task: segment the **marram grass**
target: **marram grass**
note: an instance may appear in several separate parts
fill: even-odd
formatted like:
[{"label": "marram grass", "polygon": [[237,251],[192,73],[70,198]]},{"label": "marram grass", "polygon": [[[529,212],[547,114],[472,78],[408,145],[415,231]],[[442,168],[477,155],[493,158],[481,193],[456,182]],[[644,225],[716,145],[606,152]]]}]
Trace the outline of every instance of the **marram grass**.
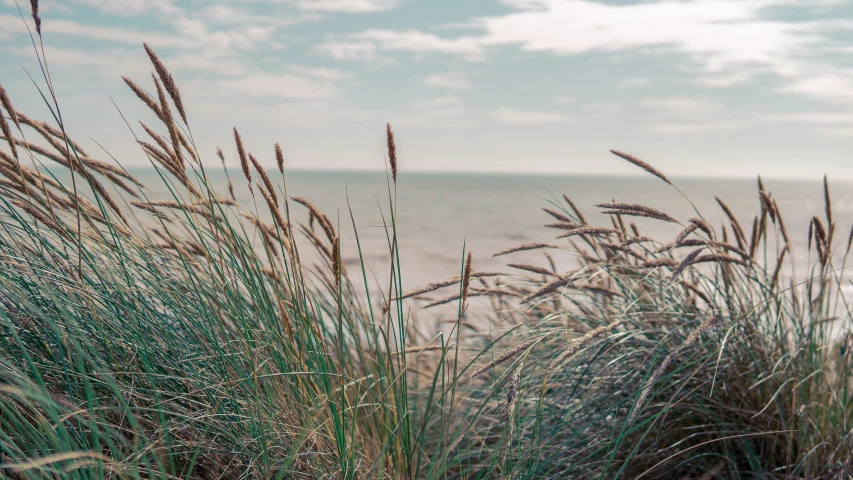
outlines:
[{"label": "marram grass", "polygon": [[[718,200],[729,221],[717,230],[701,216],[681,220],[647,206],[617,202],[599,205],[604,216],[583,213],[568,197],[546,208],[559,235],[499,252],[518,273],[480,272],[472,252],[461,252],[459,276],[410,291],[404,290],[396,232],[397,143],[390,125],[385,128],[390,166],[388,204],[384,209],[391,273],[377,299],[365,264],[345,269],[340,257],[362,252],[341,252],[339,226],[306,199],[288,197],[282,149],[274,145],[280,179],[271,179],[233,130],[244,177],[255,201],[245,206],[215,192],[204,170],[220,163],[197,150],[176,83],[153,50],[145,46],[156,72],[157,99],[128,78],[124,80],[162,122],[159,130],[145,126],[137,141],[172,196],[159,199],[118,165],[90,158],[67,135],[48,75],[44,77],[52,124],[30,120],[2,94],[4,124],[0,165],[0,470],[8,478],[347,478],[475,478],[850,478],[853,461],[849,303],[841,292],[851,237],[837,234],[827,183],[824,209],[810,221],[809,248],[815,263],[801,279],[792,279],[785,262],[793,262],[782,213],[762,182],[756,195],[757,215],[748,234],[722,200]],[[685,226],[677,238],[651,240],[628,220],[638,216]],[[434,333],[417,321],[437,304],[457,305],[444,333]],[[631,155],[613,152],[664,181],[660,188],[673,188],[664,173]],[[557,248],[577,258],[570,270],[561,270],[547,256]],[[543,255],[549,267],[533,265]]]}]

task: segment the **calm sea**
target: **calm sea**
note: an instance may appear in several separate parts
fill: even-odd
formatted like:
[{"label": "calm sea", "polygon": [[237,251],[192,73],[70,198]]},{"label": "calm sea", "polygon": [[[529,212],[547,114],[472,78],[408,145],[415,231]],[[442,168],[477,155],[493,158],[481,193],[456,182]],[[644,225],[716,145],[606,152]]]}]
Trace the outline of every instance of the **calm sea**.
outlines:
[{"label": "calm sea", "polygon": [[[526,242],[562,242],[554,238],[561,232],[542,226],[555,220],[541,210],[567,195],[579,206],[590,223],[609,226],[609,219],[593,205],[614,200],[656,207],[684,222],[698,211],[718,228],[725,218],[714,197],[722,198],[737,215],[747,234],[760,207],[755,180],[682,178],[673,181],[684,194],[654,178],[642,177],[414,173],[402,172],[397,181],[398,238],[401,247],[404,287],[408,289],[460,274],[464,245],[474,253],[475,269],[507,272],[506,262],[519,260],[546,266],[541,253],[531,252],[510,257],[492,258],[494,252]],[[342,256],[353,269],[357,260],[350,209],[354,218],[366,260],[376,277],[387,289],[388,243],[382,224],[390,221],[387,178],[384,172],[315,172],[296,171],[286,173],[288,194],[307,197],[342,227]],[[777,200],[794,243],[794,254],[799,264],[806,265],[808,221],[814,215],[824,218],[823,182],[764,179],[765,186]],[[837,232],[835,238],[839,248],[844,248],[853,218],[853,182],[830,181]],[[661,240],[671,241],[681,227],[654,221],[636,221],[643,233]],[[150,170],[133,171],[151,189],[165,194],[160,179]],[[209,174],[219,193],[227,196],[227,183],[222,172]],[[253,205],[248,189],[238,188],[238,199],[244,205]],[[294,204],[294,218],[307,223],[307,210]],[[244,185],[240,171],[231,171],[235,186]],[[558,258],[558,262],[570,262],[570,257]]]}]

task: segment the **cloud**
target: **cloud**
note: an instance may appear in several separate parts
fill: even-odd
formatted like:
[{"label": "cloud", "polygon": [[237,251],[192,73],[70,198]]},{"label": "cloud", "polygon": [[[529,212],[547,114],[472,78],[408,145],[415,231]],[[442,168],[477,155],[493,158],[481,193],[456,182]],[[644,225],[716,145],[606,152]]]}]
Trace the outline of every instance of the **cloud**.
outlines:
[{"label": "cloud", "polygon": [[464,111],[464,103],[461,98],[453,96],[441,97],[428,99],[414,100],[411,104],[419,114],[429,116],[456,116],[461,115]]},{"label": "cloud", "polygon": [[563,114],[551,112],[534,110],[519,109],[508,107],[501,107],[491,112],[489,116],[499,122],[508,125],[534,125],[555,124],[569,122],[571,118]]},{"label": "cloud", "polygon": [[604,118],[609,117],[618,113],[621,111],[621,107],[617,104],[609,103],[590,103],[582,105],[582,111],[587,114],[591,115],[595,117]]},{"label": "cloud", "polygon": [[375,60],[377,52],[444,53],[465,56],[473,59],[482,57],[483,47],[476,38],[466,37],[446,39],[433,34],[417,30],[399,31],[372,29],[358,33],[344,36],[339,39],[327,41],[317,46],[317,50],[324,52],[339,60]]},{"label": "cloud", "polygon": [[424,80],[425,85],[436,88],[442,88],[454,90],[466,90],[472,88],[465,74],[461,72],[449,72],[447,73],[430,75]]},{"label": "cloud", "polygon": [[643,87],[649,85],[650,81],[648,78],[626,78],[619,84],[619,88],[624,88],[622,89],[630,88],[634,88]]},{"label": "cloud", "polygon": [[323,100],[333,98],[340,92],[335,84],[329,81],[321,81],[315,77],[308,77],[291,73],[268,74],[264,73],[245,74],[239,79],[221,80],[215,83],[219,92],[228,92],[240,95],[244,95],[255,98],[269,98],[307,100]]},{"label": "cloud", "polygon": [[326,12],[355,13],[363,13],[390,10],[396,8],[400,2],[399,0],[297,0],[293,2],[299,9],[307,11]]},{"label": "cloud", "polygon": [[718,114],[724,111],[726,107],[718,102],[700,98],[670,97],[663,97],[661,98],[649,98],[638,100],[635,104],[640,107],[652,111],[653,114],[672,117],[685,117],[708,116],[714,114]]},{"label": "cloud", "polygon": [[797,80],[786,86],[781,88],[782,91],[797,93],[819,99],[833,101],[841,101],[845,103],[849,103],[853,102],[853,72],[849,71],[840,71],[835,73],[823,74],[807,78]]},{"label": "cloud", "polygon": [[561,104],[569,104],[573,103],[577,101],[577,97],[568,95],[563,95],[559,96],[553,97],[553,102]]},{"label": "cloud", "polygon": [[[336,58],[372,60],[378,52],[440,53],[480,60],[502,49],[513,48],[523,51],[548,53],[559,56],[592,54],[649,55],[675,57],[684,70],[692,74],[697,84],[710,87],[726,87],[748,83],[758,76],[772,75],[793,86],[788,91],[809,93],[811,88],[798,82],[818,74],[838,75],[837,68],[828,56],[816,54],[843,47],[835,32],[853,29],[850,21],[811,15],[815,2],[800,0],[652,0],[626,4],[618,4],[589,0],[500,0],[511,9],[505,14],[472,18],[465,22],[457,22],[443,32],[465,31],[460,34],[445,33],[437,34],[422,30],[373,29],[333,38],[320,48]],[[832,0],[820,4],[821,11],[838,7],[839,2]],[[641,86],[647,83],[642,79],[628,79],[623,86]],[[770,15],[782,8],[802,15]],[[844,91],[853,95],[853,77],[849,77],[852,85],[843,84]]]}]

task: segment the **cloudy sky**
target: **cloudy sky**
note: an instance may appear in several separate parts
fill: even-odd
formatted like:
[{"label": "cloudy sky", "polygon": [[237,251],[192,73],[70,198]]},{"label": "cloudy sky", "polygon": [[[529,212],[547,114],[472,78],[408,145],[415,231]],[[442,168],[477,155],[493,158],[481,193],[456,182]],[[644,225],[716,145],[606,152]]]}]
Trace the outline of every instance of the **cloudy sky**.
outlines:
[{"label": "cloudy sky", "polygon": [[[180,85],[194,137],[212,162],[216,144],[234,161],[231,126],[239,127],[252,151],[272,165],[272,144],[282,142],[290,168],[345,169],[383,169],[384,123],[390,121],[397,131],[402,170],[592,173],[630,173],[634,171],[606,151],[611,148],[632,152],[672,175],[816,177],[824,173],[853,179],[853,2],[846,0],[41,0],[47,57],[70,131],[86,146],[98,141],[125,165],[147,163],[110,97],[138,131],[136,120],[153,121],[123,84],[119,75],[127,75],[151,89],[150,68],[141,45],[146,41],[161,55]],[[45,119],[47,114],[27,73],[39,72],[30,41],[14,0],[0,0],[0,78],[20,110]],[[29,2],[18,0],[26,13]]]}]

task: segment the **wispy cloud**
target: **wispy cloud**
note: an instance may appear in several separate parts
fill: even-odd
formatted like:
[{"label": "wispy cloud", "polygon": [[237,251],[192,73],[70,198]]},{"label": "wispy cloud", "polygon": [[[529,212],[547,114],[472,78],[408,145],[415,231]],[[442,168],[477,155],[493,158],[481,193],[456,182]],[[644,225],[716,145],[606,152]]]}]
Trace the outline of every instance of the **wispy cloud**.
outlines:
[{"label": "wispy cloud", "polygon": [[424,82],[426,86],[437,88],[441,88],[455,90],[466,90],[472,88],[465,73],[459,72],[447,72],[449,73],[435,74],[426,77]]},{"label": "wispy cloud", "polygon": [[509,125],[539,125],[564,123],[572,120],[569,116],[559,113],[536,110],[520,109],[508,107],[501,107],[491,112],[489,116],[498,122]]},{"label": "wispy cloud", "polygon": [[631,77],[633,78],[627,78],[619,83],[619,87],[624,89],[629,88],[634,88],[643,87],[649,85],[650,81],[648,78]]},{"label": "wispy cloud", "polygon": [[[589,0],[501,0],[512,10],[503,15],[472,18],[455,26],[472,32],[460,36],[440,35],[421,30],[391,30],[373,29],[337,38],[320,47],[337,58],[371,59],[376,52],[440,53],[482,59],[497,49],[513,47],[523,51],[570,55],[626,52],[636,55],[674,55],[686,61],[683,69],[692,73],[699,85],[722,87],[744,84],[761,75],[772,75],[785,80],[791,92],[811,93],[809,86],[800,83],[820,72],[829,72],[845,80],[832,82],[853,96],[853,72],[839,72],[832,64],[814,53],[837,45],[838,40],[829,35],[832,31],[853,29],[849,23],[837,20],[809,20],[802,16],[785,18],[769,15],[772,8],[809,10],[816,5],[812,2],[785,0],[661,0],[618,5]],[[648,82],[643,79],[629,79],[624,86],[641,86]],[[833,2],[821,6],[829,9]]]},{"label": "wispy cloud", "polygon": [[330,12],[357,13],[363,13],[390,10],[399,5],[400,0],[296,0],[291,2],[301,9],[307,11]]}]

